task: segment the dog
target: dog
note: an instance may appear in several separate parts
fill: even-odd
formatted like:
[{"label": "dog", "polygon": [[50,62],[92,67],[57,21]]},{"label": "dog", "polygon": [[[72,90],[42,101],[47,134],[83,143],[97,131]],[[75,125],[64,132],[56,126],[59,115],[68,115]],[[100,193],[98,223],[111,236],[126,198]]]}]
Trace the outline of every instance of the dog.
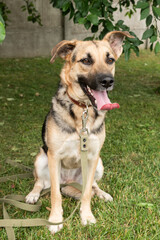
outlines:
[{"label": "dog", "polygon": [[[84,108],[88,105],[88,116],[87,127],[89,134],[88,157],[87,181],[83,195],[81,199],[81,204],[80,211],[81,221],[83,225],[96,223],[96,219],[92,213],[90,204],[92,196],[95,194],[100,198],[109,201],[113,200],[110,195],[99,188],[97,182],[102,178],[104,169],[100,155],[100,151],[103,145],[105,138],[105,117],[107,110],[114,108],[118,108],[119,104],[112,104],[108,97],[107,92],[113,89],[114,83],[115,63],[122,53],[122,45],[125,37],[134,38],[128,32],[114,31],[106,34],[102,40],[88,41],[82,41],[74,40],[70,41],[64,40],[59,43],[53,48],[52,53],[51,63],[53,63],[57,55],[66,61],[60,75],[61,81],[57,92],[52,101],[52,107],[45,119],[42,129],[43,146],[36,157],[34,173],[36,182],[33,189],[26,197],[26,202],[31,204],[36,203],[42,190],[51,187],[51,209],[49,221],[58,223],[63,221],[62,199],[60,189],[60,184],[74,182],[82,183],[79,134],[82,127],[82,121],[81,119]],[[81,194],[78,190],[71,186],[66,186],[61,189],[62,193],[71,197],[80,198]],[[49,226],[49,230],[54,234],[62,229],[63,223]]]}]

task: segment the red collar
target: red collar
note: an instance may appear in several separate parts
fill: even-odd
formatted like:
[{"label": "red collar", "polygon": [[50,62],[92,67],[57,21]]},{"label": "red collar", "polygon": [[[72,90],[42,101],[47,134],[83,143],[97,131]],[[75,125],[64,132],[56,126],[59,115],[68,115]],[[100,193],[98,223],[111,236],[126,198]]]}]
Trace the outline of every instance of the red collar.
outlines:
[{"label": "red collar", "polygon": [[[74,99],[68,94],[68,91],[67,94],[71,101],[78,106],[82,108],[86,108],[86,104],[85,104]],[[89,107],[93,106],[91,105],[87,106]]]}]

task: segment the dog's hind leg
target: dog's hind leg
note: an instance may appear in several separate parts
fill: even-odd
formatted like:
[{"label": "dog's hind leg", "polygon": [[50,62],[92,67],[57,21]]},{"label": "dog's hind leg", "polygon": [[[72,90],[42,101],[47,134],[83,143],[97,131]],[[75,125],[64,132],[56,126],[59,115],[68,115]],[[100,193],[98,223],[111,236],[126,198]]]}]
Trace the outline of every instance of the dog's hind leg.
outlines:
[{"label": "dog's hind leg", "polygon": [[42,148],[41,148],[39,153],[36,158],[35,165],[34,163],[35,167],[34,173],[36,181],[33,189],[26,197],[26,202],[34,204],[39,199],[40,193],[42,190],[50,187],[50,180],[48,166],[48,158],[46,154]]},{"label": "dog's hind leg", "polygon": [[95,182],[94,182],[92,187],[95,195],[97,195],[99,198],[104,200],[105,201],[113,201],[113,199],[111,195],[100,189],[97,183]]},{"label": "dog's hind leg", "polygon": [[99,198],[104,200],[105,201],[113,201],[113,199],[110,194],[107,193],[100,189],[96,181],[98,181],[102,178],[104,170],[103,164],[101,158],[99,158],[99,159],[96,170],[95,175],[94,181],[92,187],[92,188],[94,192],[94,194],[96,194]]}]

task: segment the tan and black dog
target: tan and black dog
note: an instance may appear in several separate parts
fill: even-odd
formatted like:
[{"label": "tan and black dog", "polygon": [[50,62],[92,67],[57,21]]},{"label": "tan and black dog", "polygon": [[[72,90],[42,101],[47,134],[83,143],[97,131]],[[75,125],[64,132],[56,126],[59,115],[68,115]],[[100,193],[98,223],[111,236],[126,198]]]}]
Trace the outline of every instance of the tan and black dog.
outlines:
[{"label": "tan and black dog", "polygon": [[[91,195],[95,194],[106,201],[112,201],[112,197],[107,193],[101,190],[97,185],[97,181],[101,179],[103,174],[103,165],[100,156],[100,151],[105,139],[105,124],[104,122],[106,111],[113,108],[117,108],[119,104],[112,104],[108,98],[107,91],[112,90],[114,84],[115,62],[122,53],[122,45],[124,37],[132,37],[128,32],[114,31],[107,34],[102,41],[80,41],[76,40],[68,41],[64,40],[55,46],[52,51],[52,57],[51,62],[54,62],[57,55],[66,61],[60,75],[61,81],[57,92],[52,101],[52,107],[45,120],[42,131],[43,142],[44,144],[36,158],[35,165],[35,175],[36,181],[33,189],[26,197],[26,202],[31,203],[35,203],[38,199],[42,190],[51,186],[51,211],[49,221],[54,222],[61,222],[63,218],[62,200],[60,190],[60,183],[77,182],[82,184],[82,180],[80,154],[80,144],[79,135],[82,124],[81,116],[86,105],[89,105],[89,115],[87,125],[89,132],[88,163],[88,171],[87,182],[81,202],[80,214],[82,223],[84,225],[96,222],[95,218],[92,213],[90,205]],[[75,189],[69,186],[62,188],[62,192],[72,197],[79,198],[81,194]],[[61,223],[60,225],[51,225],[49,228],[53,235],[63,227]]]}]

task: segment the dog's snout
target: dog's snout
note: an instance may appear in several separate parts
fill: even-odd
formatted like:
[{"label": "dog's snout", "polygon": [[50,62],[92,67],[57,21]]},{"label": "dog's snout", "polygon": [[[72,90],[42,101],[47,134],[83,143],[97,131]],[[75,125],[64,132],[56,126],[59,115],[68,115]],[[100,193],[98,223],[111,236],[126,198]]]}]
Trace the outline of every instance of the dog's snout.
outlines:
[{"label": "dog's snout", "polygon": [[99,78],[99,83],[100,83],[102,87],[107,88],[111,87],[111,85],[112,87],[114,83],[114,79],[112,75],[101,75]]},{"label": "dog's snout", "polygon": [[101,81],[101,85],[105,87],[109,85],[111,86],[114,82],[114,80],[112,79],[108,79],[106,78]]}]

